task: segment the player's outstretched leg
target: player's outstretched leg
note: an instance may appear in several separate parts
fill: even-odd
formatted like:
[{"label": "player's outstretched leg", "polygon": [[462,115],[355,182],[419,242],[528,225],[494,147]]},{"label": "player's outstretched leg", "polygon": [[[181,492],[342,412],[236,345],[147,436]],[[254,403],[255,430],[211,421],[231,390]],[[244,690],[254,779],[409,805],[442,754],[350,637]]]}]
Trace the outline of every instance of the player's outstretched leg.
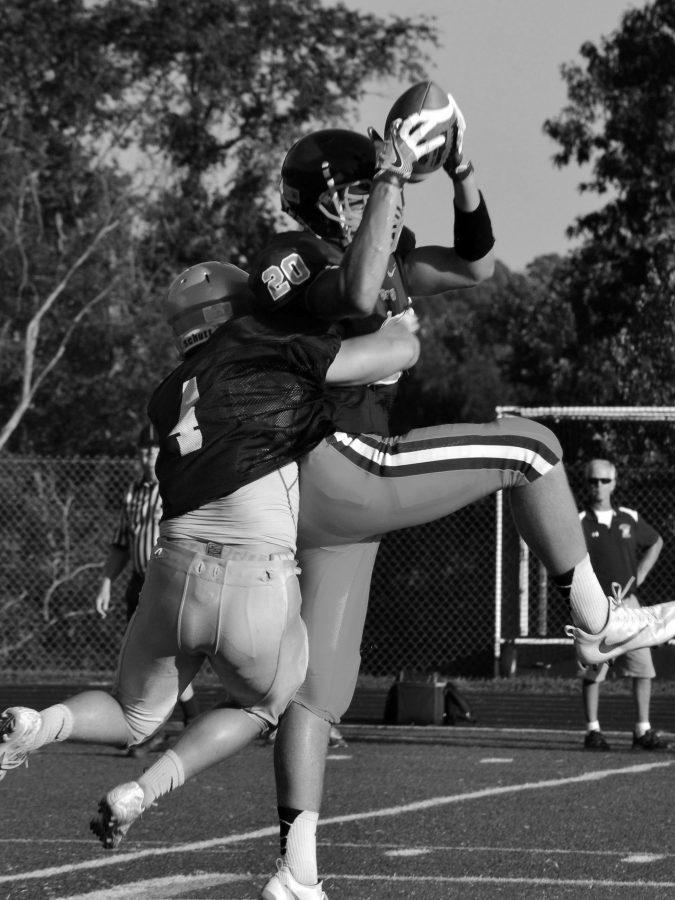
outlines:
[{"label": "player's outstretched leg", "polygon": [[327,896],[322,889],[322,881],[315,885],[307,885],[297,882],[291,873],[290,868],[284,864],[282,860],[277,859],[277,872],[266,884],[263,888],[260,896],[261,900],[327,900]]},{"label": "player's outstretched leg", "polygon": [[4,778],[8,770],[18,767],[27,762],[28,754],[36,748],[36,739],[40,731],[42,722],[40,714],[37,710],[24,707],[10,707],[4,711],[0,717],[0,781]]},{"label": "player's outstretched leg", "polygon": [[114,849],[119,845],[133,823],[145,810],[143,790],[137,782],[130,782],[115,787],[105,795],[99,803],[98,812],[98,817],[91,820],[90,829],[99,839],[106,849]]}]

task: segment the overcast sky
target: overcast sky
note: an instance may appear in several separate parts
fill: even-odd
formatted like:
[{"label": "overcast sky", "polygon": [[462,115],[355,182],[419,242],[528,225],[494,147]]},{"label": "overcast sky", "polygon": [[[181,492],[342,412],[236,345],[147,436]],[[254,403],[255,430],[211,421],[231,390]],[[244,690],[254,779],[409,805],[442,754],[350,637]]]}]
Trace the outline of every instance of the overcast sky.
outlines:
[{"label": "overcast sky", "polygon": [[[408,5],[394,0],[345,0],[346,5],[382,16],[391,14],[411,16],[425,13],[436,17],[442,47],[435,51],[428,76],[454,95],[468,121],[464,147],[474,163],[492,218],[497,244],[497,257],[514,270],[521,270],[538,255],[552,252],[565,253],[571,246],[564,233],[575,217],[601,205],[601,198],[578,194],[578,184],[588,174],[573,164],[559,171],[550,161],[558,146],[542,133],[543,120],[557,116],[568,100],[560,71],[562,62],[580,62],[579,47],[587,40],[597,43],[617,29],[623,13],[632,8],[642,8],[646,2],[619,0],[416,0]],[[407,224],[416,232],[419,243],[442,243],[451,232],[451,190],[442,172],[423,183],[406,188]],[[358,120],[349,124],[361,131],[371,124],[381,130],[391,103],[409,85],[390,83],[371,86]]]}]

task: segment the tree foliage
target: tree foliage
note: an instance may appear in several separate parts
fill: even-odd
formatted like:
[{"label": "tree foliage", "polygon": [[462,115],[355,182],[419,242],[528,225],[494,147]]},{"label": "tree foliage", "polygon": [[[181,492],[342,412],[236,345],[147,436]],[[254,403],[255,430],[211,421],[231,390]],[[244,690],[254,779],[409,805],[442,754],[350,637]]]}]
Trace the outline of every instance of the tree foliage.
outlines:
[{"label": "tree foliage", "polygon": [[569,233],[583,239],[579,249],[573,252],[557,272],[560,296],[573,310],[578,348],[576,363],[561,380],[563,390],[580,402],[632,404],[672,403],[675,370],[672,351],[675,323],[675,83],[675,6],[671,0],[659,0],[624,14],[620,28],[597,46],[586,42],[580,50],[585,65],[569,64],[562,68],[570,102],[558,117],[545,122],[545,131],[561,145],[554,162],[562,166],[574,161],[591,165],[591,177],[580,189],[608,196],[608,202],[598,211],[578,218]]},{"label": "tree foliage", "polygon": [[0,365],[5,387],[0,405],[1,445],[13,450],[71,453],[117,453],[132,445],[151,389],[176,360],[155,306],[173,276],[187,265],[208,258],[226,258],[243,266],[269,234],[279,212],[274,195],[281,157],[293,139],[316,125],[345,124],[369,81],[387,75],[413,80],[423,76],[424,50],[435,42],[434,28],[425,18],[380,18],[310,0],[107,0],[2,0],[3,28],[0,32],[0,247],[4,279]]}]

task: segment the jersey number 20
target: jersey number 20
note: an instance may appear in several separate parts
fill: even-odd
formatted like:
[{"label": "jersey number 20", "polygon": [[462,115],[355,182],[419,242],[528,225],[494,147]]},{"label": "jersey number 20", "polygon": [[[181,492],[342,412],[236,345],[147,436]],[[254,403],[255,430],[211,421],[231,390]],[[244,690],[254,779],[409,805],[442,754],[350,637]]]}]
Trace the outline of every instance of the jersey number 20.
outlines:
[{"label": "jersey number 20", "polygon": [[308,279],[311,273],[298,253],[293,252],[282,259],[279,266],[274,265],[270,266],[263,271],[261,276],[263,283],[265,283],[273,301],[277,302],[291,290],[291,285],[299,285]]}]

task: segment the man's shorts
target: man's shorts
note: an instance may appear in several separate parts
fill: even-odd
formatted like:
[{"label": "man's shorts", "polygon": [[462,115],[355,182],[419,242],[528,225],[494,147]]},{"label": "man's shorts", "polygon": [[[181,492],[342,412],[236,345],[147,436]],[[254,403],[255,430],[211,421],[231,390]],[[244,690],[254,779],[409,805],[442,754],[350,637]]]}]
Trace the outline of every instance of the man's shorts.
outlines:
[{"label": "man's shorts", "polygon": [[305,677],[308,655],[306,628],[300,616],[300,597],[297,565],[291,553],[271,554],[196,541],[159,539],[150,561],[138,608],[127,629],[120,654],[115,697],[120,702],[135,738],[141,740],[152,733],[169,717],[178,698],[208,658],[231,700],[261,722],[261,727],[275,725]]},{"label": "man's shorts", "polygon": [[[629,651],[616,659],[615,664],[615,670],[624,677],[653,679],[656,675],[650,647],[646,647]],[[584,681],[596,683],[604,682],[610,667],[606,662],[593,669],[585,669],[579,664],[577,668],[577,673]],[[636,596],[632,594],[622,600],[624,606],[631,608],[639,608],[640,604]]]}]

